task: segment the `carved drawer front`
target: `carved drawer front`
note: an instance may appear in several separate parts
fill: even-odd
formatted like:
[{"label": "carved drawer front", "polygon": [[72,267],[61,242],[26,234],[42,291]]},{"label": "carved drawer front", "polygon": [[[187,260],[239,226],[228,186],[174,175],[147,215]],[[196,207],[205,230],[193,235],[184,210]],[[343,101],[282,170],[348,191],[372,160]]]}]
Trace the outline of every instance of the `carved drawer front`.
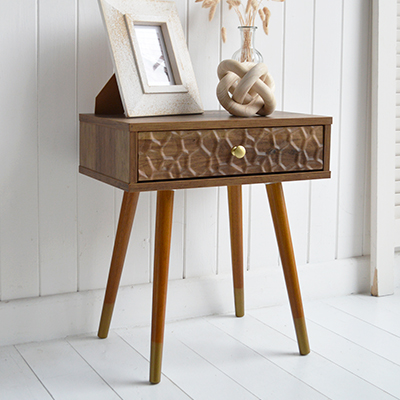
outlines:
[{"label": "carved drawer front", "polygon": [[[263,174],[296,171],[323,170],[323,126],[303,126],[301,127],[230,129],[186,131],[138,132],[138,181],[148,181],[208,177]],[[240,145],[246,148],[246,155],[240,159],[231,154],[232,147]]]}]

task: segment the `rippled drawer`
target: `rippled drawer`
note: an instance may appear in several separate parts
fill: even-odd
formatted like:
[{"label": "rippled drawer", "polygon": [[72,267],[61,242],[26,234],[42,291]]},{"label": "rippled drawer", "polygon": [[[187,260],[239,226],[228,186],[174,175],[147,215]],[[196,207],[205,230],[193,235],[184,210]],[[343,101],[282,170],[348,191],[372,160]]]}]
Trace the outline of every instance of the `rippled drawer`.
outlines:
[{"label": "rippled drawer", "polygon": [[[209,177],[265,174],[271,173],[322,170],[324,166],[324,126],[302,126],[300,127],[233,129],[144,132],[138,132],[138,181],[142,182],[149,181],[170,180]],[[246,155],[240,160],[231,154],[232,147],[240,145],[246,148]]]}]

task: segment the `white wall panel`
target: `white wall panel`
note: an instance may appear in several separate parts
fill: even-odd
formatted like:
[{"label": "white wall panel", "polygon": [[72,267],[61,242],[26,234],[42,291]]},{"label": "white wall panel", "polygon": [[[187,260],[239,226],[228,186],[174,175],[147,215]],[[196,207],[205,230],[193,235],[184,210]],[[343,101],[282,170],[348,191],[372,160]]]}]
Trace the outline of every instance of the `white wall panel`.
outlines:
[{"label": "white wall panel", "polygon": [[[109,268],[114,238],[114,189],[110,186],[91,179],[78,173],[78,191],[77,195],[78,213],[78,290],[87,290],[105,287]],[[77,71],[78,83],[77,87],[78,93],[78,113],[94,113],[95,97],[113,73],[112,64],[107,42],[107,38],[101,17],[97,0],[78,0],[78,58]]]},{"label": "white wall panel", "polygon": [[264,184],[258,184],[250,186],[250,205],[250,217],[249,250],[248,269],[253,270],[260,268],[273,268],[278,266],[279,262],[279,256],[271,214],[267,196],[266,188]]},{"label": "white wall panel", "polygon": [[187,41],[193,67],[204,109],[207,110],[213,110],[218,108],[219,104],[215,94],[215,89],[218,83],[218,79],[216,71],[220,60],[220,34],[219,9],[212,21],[208,21],[208,9],[202,8],[202,3],[196,3],[193,1],[189,0],[188,14],[189,22],[189,28]]},{"label": "white wall panel", "polygon": [[105,287],[107,279],[113,246],[114,236],[114,216],[113,212],[114,202],[114,190],[106,185],[84,176],[80,176],[78,180],[78,249],[79,247],[78,258],[79,267],[78,274],[78,290],[80,291],[96,289]]},{"label": "white wall panel", "polygon": [[10,2],[0,1],[0,46],[2,53],[0,60],[0,84],[1,102],[0,113],[2,121],[2,127],[0,138],[0,299],[5,300],[39,295],[38,230],[37,156],[37,86],[36,5],[34,1],[17,0]]},{"label": "white wall panel", "polygon": [[39,0],[39,13],[38,36],[39,44],[38,89],[39,167],[39,204],[40,270],[41,294],[46,295],[73,291],[77,291],[77,228],[76,224],[77,206],[76,200],[77,186],[77,172],[76,103],[76,0],[63,0],[55,2],[51,0]]},{"label": "white wall panel", "polygon": [[284,104],[284,110],[289,111],[311,113],[312,95],[313,56],[314,20],[314,0],[305,0],[301,2],[289,1],[286,4],[285,20],[284,63],[284,92],[283,96]]},{"label": "white wall panel", "polygon": [[369,85],[369,63],[365,62],[370,58],[369,47],[370,3],[364,0],[355,0],[343,3],[343,44],[341,100],[341,116],[339,182],[338,217],[338,241],[337,258],[361,255],[363,246],[364,214],[365,162],[366,142],[369,137],[369,114],[368,107]]},{"label": "white wall panel", "polygon": [[[215,18],[219,18],[221,16],[221,27],[225,27],[227,33],[226,37],[226,41],[227,42],[223,43],[221,38],[221,60],[230,59],[235,51],[239,49],[240,43],[240,33],[238,28],[239,24],[239,20],[234,10],[233,9],[229,10],[229,6],[226,2],[222,2],[221,10],[218,10]],[[261,33],[259,29],[256,33],[256,48],[259,42],[259,36]],[[221,12],[221,15],[218,13]],[[204,13],[206,12],[202,10]]]},{"label": "white wall panel", "polygon": [[309,232],[310,200],[310,182],[302,181],[297,181],[295,182],[285,182],[283,186],[289,223],[297,265],[306,264],[308,259]]},{"label": "white wall panel", "polygon": [[338,182],[339,146],[340,124],[341,116],[340,112],[341,96],[340,86],[342,77],[341,64],[342,38],[342,3],[335,0],[317,0],[315,7],[314,56],[313,97],[313,113],[323,115],[333,116],[333,123],[331,133],[331,164],[332,177],[328,180],[320,180],[311,182],[310,232],[308,261],[312,263],[330,261],[336,258],[337,210]]},{"label": "white wall panel", "polygon": [[[285,16],[285,38],[284,67],[283,110],[288,111],[311,113],[312,107],[313,52],[314,22],[314,0],[307,0],[300,2],[287,2]],[[289,182],[284,184],[284,190],[296,259],[298,264],[303,264],[307,262],[309,216],[310,182]]]},{"label": "white wall panel", "polygon": [[217,268],[217,253],[216,249],[217,237],[217,202],[218,190],[214,188],[203,188],[199,189],[192,189],[186,190],[186,212],[185,251],[185,278],[196,277],[205,275],[216,274]]},{"label": "white wall panel", "polygon": [[[129,244],[126,256],[124,268],[121,279],[121,285],[130,285],[138,283],[148,283],[150,279],[150,197],[151,193],[145,192],[140,194],[133,225]],[[115,231],[117,226],[123,194],[123,190],[116,190],[116,214]],[[109,263],[111,260],[111,250],[109,254]],[[108,264],[107,270],[110,268]]]},{"label": "white wall panel", "polygon": [[281,110],[283,106],[283,94],[284,74],[285,24],[285,13],[286,3],[274,2],[265,3],[271,11],[271,16],[269,26],[269,32],[268,36],[265,35],[260,26],[256,42],[256,46],[262,54],[264,59],[264,63],[268,66],[269,71],[272,75],[276,85],[275,94],[277,102],[277,109]]},{"label": "white wall panel", "polygon": [[[218,196],[217,200],[218,206],[218,214],[217,237],[217,268],[216,273],[218,274],[232,271],[231,264],[230,228],[229,221],[229,215],[228,200],[227,187],[220,187],[218,190]],[[244,250],[245,248],[247,251],[245,238],[243,239]],[[244,231],[247,228],[245,222],[243,225]],[[243,214],[245,213],[245,209],[243,206]],[[243,200],[243,192],[242,194],[242,202]],[[244,263],[246,259],[244,256]]]}]

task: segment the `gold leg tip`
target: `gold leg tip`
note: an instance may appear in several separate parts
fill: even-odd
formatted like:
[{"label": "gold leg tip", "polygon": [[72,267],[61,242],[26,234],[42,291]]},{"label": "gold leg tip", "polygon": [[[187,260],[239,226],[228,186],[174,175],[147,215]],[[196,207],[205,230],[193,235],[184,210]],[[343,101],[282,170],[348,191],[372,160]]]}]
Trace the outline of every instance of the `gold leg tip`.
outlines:
[{"label": "gold leg tip", "polygon": [[309,347],[305,349],[300,349],[300,354],[301,356],[305,356],[309,354],[310,353],[310,349]]},{"label": "gold leg tip", "polygon": [[242,288],[234,288],[235,308],[236,313],[236,317],[242,317],[245,315],[244,298],[244,289]]},{"label": "gold leg tip", "polygon": [[160,382],[161,378],[162,353],[163,351],[163,344],[161,343],[152,342],[151,345],[150,368],[150,383],[154,384],[158,384]]},{"label": "gold leg tip", "polygon": [[240,318],[244,317],[245,314],[244,311],[240,311],[240,312],[237,311],[235,315],[236,315],[236,317]]},{"label": "gold leg tip", "polygon": [[98,331],[98,337],[102,339],[107,338],[109,331],[112,316],[114,307],[114,304],[104,304],[103,307],[100,323]]},{"label": "gold leg tip", "polygon": [[305,318],[303,317],[301,318],[296,318],[295,317],[294,322],[297,338],[299,349],[301,355],[306,355],[310,353],[310,349],[307,332]]}]

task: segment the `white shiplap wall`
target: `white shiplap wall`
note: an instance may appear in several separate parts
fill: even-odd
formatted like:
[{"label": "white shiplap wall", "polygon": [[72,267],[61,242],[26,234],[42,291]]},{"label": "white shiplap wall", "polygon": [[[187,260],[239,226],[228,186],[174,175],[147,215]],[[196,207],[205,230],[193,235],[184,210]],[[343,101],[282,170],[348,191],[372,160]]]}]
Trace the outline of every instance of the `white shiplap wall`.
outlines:
[{"label": "white shiplap wall", "polygon": [[[97,289],[105,286],[121,197],[119,190],[78,174],[78,113],[93,112],[95,96],[113,72],[105,34],[96,0],[15,0],[0,3],[0,72],[2,129],[0,140],[0,300],[6,300]],[[367,168],[369,64],[370,2],[365,0],[305,0],[301,2],[288,0],[284,3],[266,1],[272,12],[269,38],[258,30],[256,43],[276,81],[279,108],[290,111],[332,115],[334,119],[332,134],[332,179],[324,181],[286,183],[285,188],[295,250],[299,264],[327,262],[363,255],[366,241],[365,226],[367,176],[364,172]],[[225,187],[177,191],[174,213],[171,278],[177,279],[228,273],[230,266],[227,204]],[[236,15],[222,2],[214,21],[208,22],[208,13],[192,0],[176,0],[205,109],[216,109],[218,105],[215,95],[217,65],[221,59],[229,58],[239,45]],[[278,268],[279,262],[264,186],[244,187],[245,254],[249,270]],[[150,282],[151,278],[154,227],[155,193],[141,194],[122,283],[128,285]],[[228,42],[222,45],[219,34],[221,25],[228,27]]]}]

